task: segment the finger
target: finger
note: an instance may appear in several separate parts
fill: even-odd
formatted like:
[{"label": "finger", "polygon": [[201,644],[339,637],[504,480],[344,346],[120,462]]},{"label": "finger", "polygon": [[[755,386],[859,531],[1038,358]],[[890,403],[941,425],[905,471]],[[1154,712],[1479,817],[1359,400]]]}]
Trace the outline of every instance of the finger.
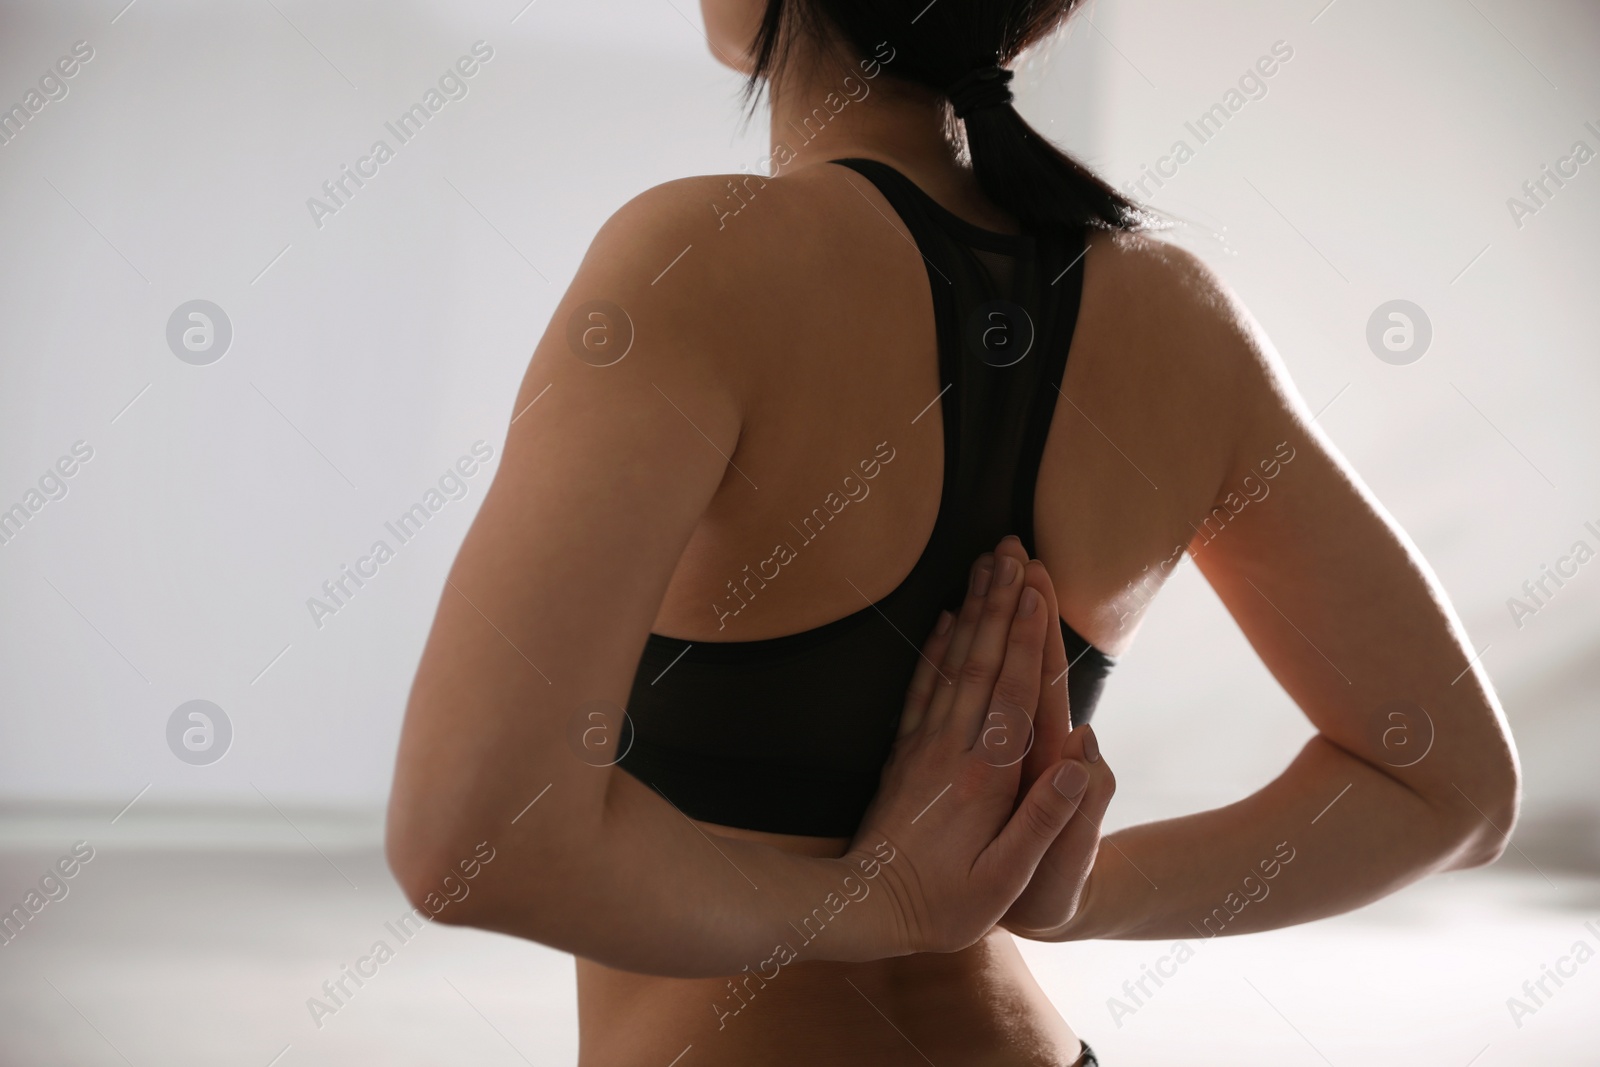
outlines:
[{"label": "finger", "polygon": [[[1090,782],[1079,802],[1079,812],[1085,827],[1085,832],[1092,832],[1096,837],[1100,834],[1104,816],[1116,789],[1116,778],[1104,758],[1088,764],[1090,771]],[[1075,828],[1069,825],[1068,832],[1072,832]]]},{"label": "finger", "polygon": [[[953,676],[954,672],[959,671],[969,652],[983,604],[983,600],[989,586],[985,586],[985,591],[978,594],[976,602],[971,604],[971,624],[953,640],[949,655],[951,660],[945,674]],[[980,561],[987,559],[992,569],[1005,557],[1015,559],[1019,565],[1025,565],[1029,559],[1018,537],[1010,535],[1002,539],[993,553],[987,553],[980,557]],[[970,586],[968,600],[972,600]],[[967,605],[963,604],[964,614]]]},{"label": "finger", "polygon": [[958,670],[965,657],[973,637],[982,607],[992,582],[995,557],[993,553],[983,553],[975,562],[969,576],[967,592],[960,609],[954,634],[948,647],[943,665],[947,674],[954,670]]},{"label": "finger", "polygon": [[1030,881],[1046,852],[1059,837],[1077,811],[1091,776],[1087,765],[1077,759],[1056,763],[1036,780],[1003,828],[974,864],[974,875],[988,880],[997,893],[1011,892],[1015,898]]},{"label": "finger", "polygon": [[1091,766],[1100,762],[1098,738],[1090,724],[1085,723],[1072,731],[1058,750],[1057,758],[1073,758],[1080,759]]},{"label": "finger", "polygon": [[1052,709],[1058,708],[1064,712],[1068,709],[1067,688],[1066,680],[1069,664],[1061,633],[1061,616],[1053,580],[1044,572],[1041,563],[1041,574],[1044,580],[1038,585],[1045,598],[1046,610],[1052,622],[1051,635],[1046,646],[1043,664],[1041,699],[1041,709],[1049,701]]},{"label": "finger", "polygon": [[1035,877],[1047,872],[1052,884],[1082,886],[1094,864],[1102,834],[1103,819],[1116,789],[1115,777],[1104,759],[1082,764],[1089,770],[1089,780],[1076,802],[1077,810],[1042,857]]},{"label": "finger", "polygon": [[967,593],[961,607],[940,665],[935,691],[924,717],[924,729],[937,730],[946,717],[954,695],[954,683],[976,629],[992,579],[994,560],[993,554],[985,553],[976,560],[970,572]]},{"label": "finger", "polygon": [[1051,623],[1044,611],[1045,598],[1036,586],[1043,580],[1043,566],[1032,560],[1024,570],[1024,583],[1006,646],[1004,658],[976,737],[975,751],[986,761],[997,767],[1009,767],[1021,763],[1034,742],[1034,718],[1040,695],[1042,655]]},{"label": "finger", "polygon": [[[976,631],[964,662],[956,675],[956,692],[946,722],[940,726],[970,747],[978,735],[978,725],[989,703],[1010,643],[1018,606],[1024,587],[1024,567],[1013,554],[997,551],[994,577],[980,614]],[[1043,642],[1042,614],[1037,610],[1038,600],[1034,599],[1035,610],[1024,620],[1023,630],[1042,653]],[[1031,659],[1035,673],[1039,670],[1039,659]]]},{"label": "finger", "polygon": [[1042,664],[1040,697],[1033,718],[1033,744],[1023,764],[1021,784],[1023,791],[1054,761],[1067,754],[1061,750],[1071,732],[1070,708],[1066,681],[1068,662],[1063,640],[1058,603],[1054,585],[1043,565],[1028,568],[1026,579],[1044,595],[1044,610],[1048,620]]},{"label": "finger", "polygon": [[908,690],[897,735],[903,737],[919,727],[934,694],[939,675],[937,664],[941,663],[951,638],[955,616],[950,611],[941,611],[934,628],[921,653]]}]

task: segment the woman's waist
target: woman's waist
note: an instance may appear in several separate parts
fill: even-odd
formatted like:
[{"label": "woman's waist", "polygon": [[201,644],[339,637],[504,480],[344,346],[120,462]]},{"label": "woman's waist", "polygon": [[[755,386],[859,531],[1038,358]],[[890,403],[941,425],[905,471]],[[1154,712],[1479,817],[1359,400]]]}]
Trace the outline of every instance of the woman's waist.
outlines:
[{"label": "woman's waist", "polygon": [[692,1045],[696,1064],[875,1064],[924,1061],[919,1051],[935,1061],[1015,1067],[1064,1067],[1078,1057],[1078,1040],[1034,980],[1009,934],[997,929],[971,947],[955,953],[921,954],[861,963],[807,960],[790,945],[777,945],[771,957],[748,965],[739,974],[716,979],[676,979],[623,972],[580,958],[577,967],[582,1067],[671,1060]]}]

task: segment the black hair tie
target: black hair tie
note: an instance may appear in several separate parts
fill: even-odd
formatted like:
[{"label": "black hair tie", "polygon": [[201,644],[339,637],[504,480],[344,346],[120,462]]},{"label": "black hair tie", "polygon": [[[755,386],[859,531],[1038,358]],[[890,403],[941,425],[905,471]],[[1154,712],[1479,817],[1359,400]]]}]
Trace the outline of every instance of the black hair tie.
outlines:
[{"label": "black hair tie", "polygon": [[995,65],[975,69],[951,85],[946,91],[957,118],[964,120],[975,111],[1008,105],[1013,99],[1013,95],[1008,86],[1014,72]]}]

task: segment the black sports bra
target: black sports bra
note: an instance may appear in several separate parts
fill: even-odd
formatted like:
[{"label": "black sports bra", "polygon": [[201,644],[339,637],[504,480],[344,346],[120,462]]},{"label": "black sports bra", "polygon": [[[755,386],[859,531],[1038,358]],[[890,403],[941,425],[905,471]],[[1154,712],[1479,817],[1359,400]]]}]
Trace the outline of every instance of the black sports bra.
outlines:
[{"label": "black sports bra", "polygon": [[[937,519],[923,553],[902,583],[877,603],[812,630],[764,640],[708,643],[650,634],[632,685],[620,767],[653,787],[691,818],[728,826],[799,835],[851,838],[878,787],[920,649],[942,608],[958,609],[972,562],[1015,532],[1034,555],[1033,492],[1080,305],[1085,232],[1061,238],[987,231],[951,213],[890,165],[867,159],[839,159],[877,186],[913,236],[927,264],[936,321],[944,438],[944,479]],[[1062,622],[1073,724],[1089,720],[1112,661]],[[821,508],[814,519],[784,533],[790,553],[800,553],[829,513]],[[745,594],[754,595],[764,580],[747,567]],[[893,434],[875,458],[892,457]]]}]

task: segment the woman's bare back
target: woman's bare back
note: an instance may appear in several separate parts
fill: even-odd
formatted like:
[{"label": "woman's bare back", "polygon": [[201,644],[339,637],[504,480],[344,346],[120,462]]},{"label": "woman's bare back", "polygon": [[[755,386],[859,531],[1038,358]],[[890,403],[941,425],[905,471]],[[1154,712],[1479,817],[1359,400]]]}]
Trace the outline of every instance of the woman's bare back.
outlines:
[{"label": "woman's bare back", "polygon": [[[746,287],[740,322],[759,326],[740,340],[749,353],[751,408],[724,480],[681,559],[658,617],[655,632],[698,642],[754,640],[805,630],[859,610],[892,590],[908,574],[931,533],[940,500],[943,446],[938,359],[928,270],[895,211],[870,182],[846,168],[822,165],[765,183],[724,227],[771,250],[761,270],[768,283]],[[1036,497],[1038,553],[1055,579],[1064,620],[1111,655],[1127,648],[1139,613],[1128,588],[1192,538],[1216,496],[1234,445],[1226,385],[1201,344],[1184,344],[1178,312],[1163,313],[1194,270],[1182,253],[1142,238],[1094,233],[1085,257],[1082,308],[1040,470]],[[850,505],[755,597],[734,601],[726,588],[827,497],[859,463],[891,454],[866,497]],[[730,309],[713,293],[684,294],[700,315],[726,322]],[[689,254],[718,255],[720,234],[708,209],[707,236]],[[690,179],[716,193],[732,177]]]},{"label": "woman's bare back", "polygon": [[[718,255],[718,238],[736,226],[769,253],[734,319],[748,330],[747,418],[724,479],[682,556],[657,619],[655,632],[697,642],[755,640],[803,631],[855,612],[892,591],[910,572],[933,528],[940,501],[944,452],[937,345],[928,268],[895,211],[871,183],[846,168],[822,165],[760,185],[740,213],[693,242],[690,254]],[[1189,541],[1213,500],[1232,446],[1224,394],[1200,352],[1184,350],[1160,305],[1185,283],[1186,261],[1153,242],[1095,233],[1086,254],[1081,311],[1041,466],[1035,499],[1037,551],[1053,575],[1064,620],[1108,654],[1126,650],[1161,563]],[[671,1058],[690,1044],[699,1063],[921,1062],[921,1047],[964,1062],[1056,1067],[1077,1057],[1077,1039],[1029,973],[1009,934],[998,929],[967,951],[857,963],[795,963],[774,981],[658,979],[577,961],[585,1067]],[[753,596],[728,591],[829,498],[841,511]],[[700,823],[701,829],[811,855],[841,855],[848,841],[764,833]],[[907,175],[954,196],[944,205],[975,224],[1005,227],[990,207],[960,195],[959,175]],[[684,294],[700,315],[722,322],[730,311],[716,294]],[[841,482],[866,460],[878,474],[848,495]],[[713,192],[733,178],[677,182]]]}]

